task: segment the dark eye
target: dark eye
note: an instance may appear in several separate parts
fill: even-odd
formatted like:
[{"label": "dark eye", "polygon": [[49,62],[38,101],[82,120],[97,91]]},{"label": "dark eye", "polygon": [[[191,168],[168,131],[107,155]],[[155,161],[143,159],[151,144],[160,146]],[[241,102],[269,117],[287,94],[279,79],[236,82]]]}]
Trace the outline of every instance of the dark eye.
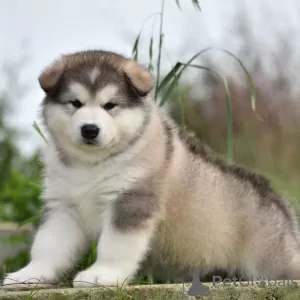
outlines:
[{"label": "dark eye", "polygon": [[83,106],[82,102],[81,102],[77,99],[75,99],[69,102],[76,108],[81,108]]},{"label": "dark eye", "polygon": [[104,105],[104,109],[106,110],[110,110],[113,109],[116,105],[116,104],[112,102],[108,102]]}]

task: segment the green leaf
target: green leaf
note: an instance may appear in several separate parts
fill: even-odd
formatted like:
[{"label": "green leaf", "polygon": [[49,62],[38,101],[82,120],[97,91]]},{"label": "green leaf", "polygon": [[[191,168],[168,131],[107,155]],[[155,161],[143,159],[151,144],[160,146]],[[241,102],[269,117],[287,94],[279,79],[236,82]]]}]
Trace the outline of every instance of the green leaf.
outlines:
[{"label": "green leaf", "polygon": [[132,51],[133,58],[136,60],[138,60],[138,56],[139,42],[141,34],[142,33],[139,33],[134,43],[134,45]]},{"label": "green leaf", "polygon": [[[186,64],[185,64],[178,62],[175,66],[168,74],[165,79],[167,79],[161,83],[165,86],[161,87],[165,87],[172,79],[178,81],[185,70],[194,60],[206,52],[213,50],[218,50],[223,52],[227,54],[236,60],[246,75],[248,83],[250,87],[250,97],[251,107],[258,119],[262,121],[262,118],[257,114],[256,109],[256,90],[254,82],[251,75],[240,59],[228,50],[220,48],[208,47],[195,54],[190,60],[188,60]],[[170,87],[168,90],[164,95],[161,100],[160,105],[163,105],[173,90],[176,84],[175,82],[173,85],[172,83]],[[161,89],[159,89],[159,92],[161,92]],[[183,69],[181,67],[184,65]],[[175,67],[177,69],[174,71]]]},{"label": "green leaf", "polygon": [[161,82],[158,87],[158,93],[160,93],[163,89],[163,88],[169,84],[172,79],[176,74],[181,67],[182,65],[178,62],[169,72],[164,78]]},{"label": "green leaf", "polygon": [[[180,78],[183,73],[188,66],[190,64],[197,58],[206,52],[212,49],[212,47],[210,47],[202,50],[197,53],[188,60],[186,64],[184,64],[180,62],[178,62],[175,66],[167,76],[168,76],[168,80],[169,82],[172,78],[173,76],[173,81],[167,91],[163,96],[161,101],[160,103],[161,107],[166,101],[176,85],[176,82],[179,81]],[[167,85],[167,82],[164,82],[164,85]],[[172,72],[173,70],[173,73],[170,73]]]},{"label": "green leaf", "polygon": [[180,75],[182,74],[180,73],[181,74],[176,74],[174,77],[172,82],[169,87],[164,94],[163,93],[162,99],[159,104],[161,106],[163,106],[171,94],[176,85],[178,84]]},{"label": "green leaf", "polygon": [[97,254],[97,244],[96,242],[92,242],[91,249],[88,259],[88,266],[90,266],[95,262]]},{"label": "green leaf", "polygon": [[[201,11],[201,9],[200,4],[198,0],[192,0],[192,4],[194,5],[195,9]],[[180,1],[178,0],[176,0],[176,4],[181,11],[182,11],[181,4],[180,6]]]},{"label": "green leaf", "polygon": [[153,69],[153,36],[151,36],[149,48],[149,61],[148,70],[151,72]]},{"label": "green leaf", "polygon": [[144,27],[148,20],[161,14],[159,13],[151,13],[146,19],[142,25],[138,35],[135,40],[132,50],[132,53],[133,59],[138,60],[139,50],[139,44],[140,40],[143,30]]},{"label": "green leaf", "polygon": [[28,181],[27,184],[35,188],[36,188],[40,189],[40,185],[34,182],[30,181]]},{"label": "green leaf", "polygon": [[44,140],[47,144],[48,142],[41,130],[36,122],[37,121],[34,121],[33,126],[33,127]]},{"label": "green leaf", "polygon": [[157,87],[159,86],[160,78],[161,59],[162,50],[163,46],[163,26],[164,12],[164,8],[165,2],[166,1],[162,0],[161,9],[160,21],[159,34],[159,45],[157,62],[157,66],[156,85],[155,93],[154,97],[155,101],[157,101],[158,93]]},{"label": "green leaf", "polygon": [[34,216],[30,218],[29,218],[22,222],[19,222],[18,225],[19,228],[23,226],[28,224],[37,223],[39,221],[40,217],[41,216]]},{"label": "green leaf", "polygon": [[256,89],[254,81],[250,73],[247,69],[243,63],[239,58],[229,51],[225,49],[220,48],[219,50],[227,54],[236,60],[246,75],[250,89],[250,97],[251,107],[255,114],[259,120],[263,121],[261,117],[257,114],[256,109]]},{"label": "green leaf", "polygon": [[38,283],[36,283],[33,288],[28,295],[27,294],[26,300],[30,300],[34,299],[34,297],[39,291],[38,287]]},{"label": "green leaf", "polygon": [[227,147],[227,155],[228,163],[232,164],[233,160],[233,149],[232,126],[233,128],[232,121],[232,112],[231,99],[229,87],[226,78],[215,71],[207,67],[198,65],[191,64],[191,62],[205,52],[212,48],[206,48],[195,55],[186,63],[182,63],[178,62],[172,70],[168,73],[168,77],[163,85],[167,85],[167,81],[173,80],[167,90],[164,94],[161,101],[160,105],[163,105],[170,95],[177,84],[183,72],[187,67],[191,67],[205,70],[213,73],[218,75],[222,80],[226,91],[227,109],[227,128],[228,132]]},{"label": "green leaf", "polygon": [[182,10],[179,0],[176,0],[176,4],[180,10]]},{"label": "green leaf", "polygon": [[3,238],[0,239],[0,241],[6,244],[14,245],[21,244],[25,244],[29,242],[31,240],[26,232],[22,232],[20,233],[13,234],[7,237]]},{"label": "green leaf", "polygon": [[192,2],[194,6],[197,10],[201,11],[201,9],[200,5],[199,0],[192,0]]}]

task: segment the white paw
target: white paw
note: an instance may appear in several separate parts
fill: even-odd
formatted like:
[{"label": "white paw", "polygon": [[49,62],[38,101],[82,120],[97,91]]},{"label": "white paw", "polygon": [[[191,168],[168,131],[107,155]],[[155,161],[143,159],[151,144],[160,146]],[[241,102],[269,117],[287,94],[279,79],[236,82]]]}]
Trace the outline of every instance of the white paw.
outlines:
[{"label": "white paw", "polygon": [[20,289],[41,288],[47,288],[53,286],[56,278],[54,272],[45,266],[47,265],[41,266],[33,266],[29,264],[29,265],[20,270],[16,272],[6,274],[1,288],[10,289]]},{"label": "white paw", "polygon": [[119,268],[114,267],[110,267],[98,264],[99,265],[94,265],[89,268],[88,269],[78,273],[75,278],[73,282],[73,287],[87,287],[104,285],[107,286],[121,286],[127,283],[130,278],[124,274],[124,272]]}]

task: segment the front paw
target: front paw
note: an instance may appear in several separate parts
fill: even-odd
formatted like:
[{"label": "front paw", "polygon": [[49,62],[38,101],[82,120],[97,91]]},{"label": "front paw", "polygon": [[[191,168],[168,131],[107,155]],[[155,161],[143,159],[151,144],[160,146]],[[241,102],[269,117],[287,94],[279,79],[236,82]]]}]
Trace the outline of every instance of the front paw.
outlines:
[{"label": "front paw", "polygon": [[102,286],[100,285],[109,286],[121,286],[125,284],[130,280],[129,276],[126,276],[123,271],[119,268],[102,265],[98,264],[99,265],[94,265],[87,269],[83,271],[78,273],[73,282],[73,287],[81,287]]},{"label": "front paw", "polygon": [[54,272],[50,268],[45,265],[37,266],[29,265],[16,272],[6,274],[1,288],[10,289],[19,289],[42,288],[48,288],[53,286],[55,282],[56,277]]}]

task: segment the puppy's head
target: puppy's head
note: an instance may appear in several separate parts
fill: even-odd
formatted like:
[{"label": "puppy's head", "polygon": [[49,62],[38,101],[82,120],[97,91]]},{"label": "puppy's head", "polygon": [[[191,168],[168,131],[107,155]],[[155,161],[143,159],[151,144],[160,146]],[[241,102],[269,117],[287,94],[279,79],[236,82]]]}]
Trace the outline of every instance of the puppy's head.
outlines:
[{"label": "puppy's head", "polygon": [[151,102],[147,96],[152,90],[152,78],[148,71],[133,61],[115,53],[102,51],[85,51],[63,56],[43,71],[39,77],[39,84],[46,94],[43,103],[43,114],[44,122],[55,141],[65,150],[74,150],[82,152],[101,152],[115,149],[127,144],[137,136],[149,113]]}]

